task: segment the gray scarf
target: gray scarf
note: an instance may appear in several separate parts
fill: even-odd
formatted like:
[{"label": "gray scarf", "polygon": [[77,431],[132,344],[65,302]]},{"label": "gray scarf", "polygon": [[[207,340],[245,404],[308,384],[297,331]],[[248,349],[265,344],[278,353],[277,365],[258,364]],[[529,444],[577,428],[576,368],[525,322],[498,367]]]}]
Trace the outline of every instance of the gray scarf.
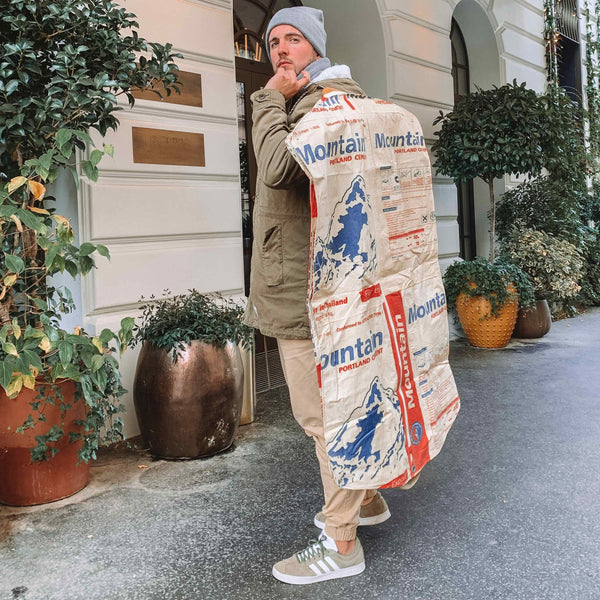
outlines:
[{"label": "gray scarf", "polygon": [[311,82],[319,75],[325,70],[331,67],[331,61],[327,58],[319,58],[313,62],[308,65],[304,70],[308,72],[310,77]]}]

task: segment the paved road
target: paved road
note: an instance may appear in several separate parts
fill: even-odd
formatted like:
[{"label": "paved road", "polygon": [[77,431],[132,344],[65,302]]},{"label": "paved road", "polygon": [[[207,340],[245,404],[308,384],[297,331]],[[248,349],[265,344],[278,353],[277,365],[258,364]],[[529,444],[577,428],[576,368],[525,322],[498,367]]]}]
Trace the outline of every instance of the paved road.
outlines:
[{"label": "paved road", "polygon": [[507,349],[496,351],[474,349],[461,342],[452,344],[451,359],[462,400],[462,410],[441,454],[425,469],[418,485],[412,491],[390,490],[385,493],[394,517],[385,524],[360,530],[368,567],[362,576],[308,586],[289,586],[275,581],[270,574],[271,565],[317,534],[311,519],[321,503],[316,465],[310,443],[291,419],[284,391],[260,397],[258,422],[242,428],[234,450],[211,459],[187,462],[153,461],[142,451],[105,455],[93,469],[93,484],[70,500],[32,509],[0,508],[0,600],[79,600],[304,599],[359,598],[429,600],[599,600],[600,589],[600,309],[573,319],[555,323],[549,335],[536,343],[513,342]]}]

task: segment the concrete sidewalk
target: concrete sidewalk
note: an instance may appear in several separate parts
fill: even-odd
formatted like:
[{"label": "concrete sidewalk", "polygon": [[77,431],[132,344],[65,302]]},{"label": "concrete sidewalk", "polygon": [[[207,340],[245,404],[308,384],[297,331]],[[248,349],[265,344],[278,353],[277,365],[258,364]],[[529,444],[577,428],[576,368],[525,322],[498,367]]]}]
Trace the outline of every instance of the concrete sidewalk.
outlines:
[{"label": "concrete sidewalk", "polygon": [[368,568],[361,576],[306,586],[290,586],[277,581],[270,575],[272,563],[300,549],[319,533],[311,521],[321,504],[317,466],[311,443],[292,420],[285,391],[260,396],[257,423],[241,428],[233,450],[210,459],[185,462],[153,461],[143,450],[104,454],[92,469],[92,485],[70,499],[40,507],[18,509],[0,506],[0,600],[149,600],[323,598],[442,600],[566,600],[599,600],[600,586],[600,309],[554,324],[551,332],[540,341],[514,342],[499,352],[472,348],[464,342],[452,343],[451,360],[462,400],[462,410],[441,454],[426,467],[418,485],[410,491],[392,490],[384,492],[393,516],[386,524],[359,530]]}]

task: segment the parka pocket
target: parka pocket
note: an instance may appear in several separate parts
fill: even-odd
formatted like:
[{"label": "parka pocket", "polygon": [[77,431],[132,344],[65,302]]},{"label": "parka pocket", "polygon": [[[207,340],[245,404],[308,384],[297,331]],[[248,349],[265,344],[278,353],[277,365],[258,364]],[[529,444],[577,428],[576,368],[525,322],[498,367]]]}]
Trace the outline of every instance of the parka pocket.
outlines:
[{"label": "parka pocket", "polygon": [[276,286],[283,283],[283,257],[282,234],[282,226],[279,224],[268,228],[265,232],[262,247],[262,251],[265,279],[267,286]]}]

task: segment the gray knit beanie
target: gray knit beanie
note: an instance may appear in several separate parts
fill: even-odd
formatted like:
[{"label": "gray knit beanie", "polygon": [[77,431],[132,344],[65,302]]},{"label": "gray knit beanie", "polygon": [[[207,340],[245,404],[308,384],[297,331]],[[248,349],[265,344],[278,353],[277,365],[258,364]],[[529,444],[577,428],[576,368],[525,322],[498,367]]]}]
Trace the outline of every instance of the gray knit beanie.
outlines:
[{"label": "gray knit beanie", "polygon": [[311,44],[318,54],[322,57],[326,57],[326,40],[327,36],[324,27],[323,11],[309,7],[299,6],[279,10],[272,18],[267,28],[265,37],[267,48],[269,47],[269,38],[271,30],[275,27],[284,24],[292,26],[299,30]]}]

